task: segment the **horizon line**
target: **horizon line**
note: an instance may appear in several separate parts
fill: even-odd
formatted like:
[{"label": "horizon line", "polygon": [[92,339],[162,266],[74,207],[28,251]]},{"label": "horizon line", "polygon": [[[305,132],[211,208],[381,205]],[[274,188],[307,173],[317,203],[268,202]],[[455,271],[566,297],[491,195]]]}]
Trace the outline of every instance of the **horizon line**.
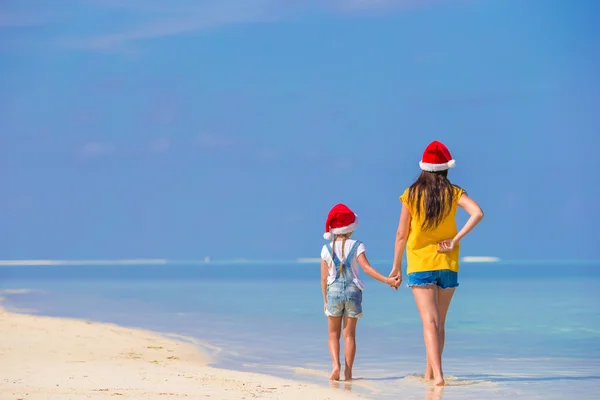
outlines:
[{"label": "horizon line", "polygon": [[[59,259],[32,259],[10,260],[0,260],[0,267],[11,267],[24,266],[41,267],[64,266],[141,266],[174,265],[198,265],[261,264],[317,264],[321,262],[321,258],[305,258],[287,259],[283,260],[273,259],[266,260],[262,259],[232,258],[234,259],[218,259],[214,260],[209,257],[204,257],[206,258],[189,260],[157,258],[107,259],[91,259],[75,260]],[[576,263],[585,263],[600,264],[600,260],[584,259],[500,259],[499,257],[487,256],[465,256],[460,259],[461,263],[478,264],[517,264],[521,263],[528,264],[535,264],[548,263],[553,264]],[[392,260],[373,260],[372,264],[379,264],[386,263],[391,264]]]}]

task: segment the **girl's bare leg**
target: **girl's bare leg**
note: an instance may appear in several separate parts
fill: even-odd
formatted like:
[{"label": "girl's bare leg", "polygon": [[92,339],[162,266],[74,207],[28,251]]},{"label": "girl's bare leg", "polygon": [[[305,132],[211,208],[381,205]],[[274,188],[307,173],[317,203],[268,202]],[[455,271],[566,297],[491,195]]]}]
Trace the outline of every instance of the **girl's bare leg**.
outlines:
[{"label": "girl's bare leg", "polygon": [[[442,289],[437,286],[437,291],[438,307],[440,318],[439,334],[440,338],[440,353],[443,354],[444,347],[445,341],[445,326],[446,318],[450,304],[451,300],[456,289],[454,288]],[[425,374],[424,378],[427,380],[433,379],[433,370],[429,362],[427,361]]]},{"label": "girl's bare leg", "polygon": [[340,351],[340,337],[341,331],[342,317],[334,317],[328,316],[328,345],[332,360],[332,371],[330,379],[336,381],[340,379],[340,368],[341,368],[339,355]]},{"label": "girl's bare leg", "polygon": [[345,361],[345,370],[344,372],[345,380],[348,381],[352,380],[352,370],[356,352],[356,344],[355,340],[356,334],[357,318],[352,318],[344,316],[344,325],[343,332],[345,347],[344,345]]},{"label": "girl's bare leg", "polygon": [[424,333],[424,339],[426,348],[427,360],[432,369],[434,382],[436,385],[441,386],[445,385],[442,370],[441,354],[439,329],[440,323],[440,316],[438,306],[438,291],[436,285],[431,285],[424,287],[413,287],[412,291],[421,317]]}]

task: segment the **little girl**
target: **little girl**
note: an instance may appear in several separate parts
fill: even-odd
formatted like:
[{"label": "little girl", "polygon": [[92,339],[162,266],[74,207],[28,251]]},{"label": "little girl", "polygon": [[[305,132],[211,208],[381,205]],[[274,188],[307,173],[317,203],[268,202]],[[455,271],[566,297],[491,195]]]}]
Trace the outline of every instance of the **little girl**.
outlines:
[{"label": "little girl", "polygon": [[[428,145],[419,164],[422,171],[418,178],[401,196],[402,209],[396,237],[393,266],[390,276],[398,276],[401,272],[402,254],[407,250],[407,271],[408,285],[412,290],[423,325],[427,362],[425,376],[426,381],[433,379],[435,384],[441,386],[445,384],[443,376],[441,359],[445,340],[445,322],[451,299],[458,284],[459,258],[459,242],[483,219],[483,212],[477,203],[467,196],[466,192],[458,186],[452,184],[448,178],[448,169],[454,167],[455,162],[446,146],[437,140]],[[458,232],[455,219],[457,207],[463,208],[470,216],[463,228]]]},{"label": "little girl", "polygon": [[362,291],[364,286],[359,277],[358,264],[371,277],[391,286],[397,288],[401,282],[397,274],[387,278],[374,269],[369,263],[365,254],[366,249],[362,242],[350,239],[358,224],[358,217],[345,204],[338,204],[332,208],[327,217],[325,239],[332,240],[331,244],[323,246],[321,253],[321,271],[322,291],[324,303],[324,311],[328,318],[329,344],[333,367],[330,380],[340,380],[340,336],[343,318],[345,350],[345,365],[344,376],[347,381],[352,379],[352,369],[356,351],[355,336],[357,321],[362,315]]}]

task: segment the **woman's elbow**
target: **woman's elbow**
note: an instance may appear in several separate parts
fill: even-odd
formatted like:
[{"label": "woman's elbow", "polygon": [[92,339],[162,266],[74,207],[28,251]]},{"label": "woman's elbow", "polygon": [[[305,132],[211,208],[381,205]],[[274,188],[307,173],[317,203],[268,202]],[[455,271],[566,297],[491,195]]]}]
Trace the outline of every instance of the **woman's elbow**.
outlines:
[{"label": "woman's elbow", "polygon": [[482,209],[480,208],[479,208],[475,215],[478,220],[482,220],[484,216],[484,213]]},{"label": "woman's elbow", "polygon": [[407,236],[407,232],[399,230],[396,234],[396,242],[401,242],[406,240],[408,235]]}]

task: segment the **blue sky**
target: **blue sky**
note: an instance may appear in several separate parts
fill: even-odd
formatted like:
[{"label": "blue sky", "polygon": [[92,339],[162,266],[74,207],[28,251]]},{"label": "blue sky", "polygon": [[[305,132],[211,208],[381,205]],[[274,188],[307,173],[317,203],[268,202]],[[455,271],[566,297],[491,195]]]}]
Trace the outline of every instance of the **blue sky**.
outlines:
[{"label": "blue sky", "polygon": [[481,226],[463,242],[463,255],[489,255],[507,259],[599,258],[598,149],[600,126],[600,28],[596,22],[600,4],[591,0],[437,0],[288,0],[127,0],[8,0],[0,6],[0,259],[161,257],[182,259],[212,257],[285,258],[318,257],[326,214],[333,204],[344,201],[362,217],[356,236],[366,242],[371,259],[391,259],[400,205],[398,197],[418,174],[418,162],[426,143],[436,139],[446,142],[458,163],[449,176],[481,204],[487,214]]}]

